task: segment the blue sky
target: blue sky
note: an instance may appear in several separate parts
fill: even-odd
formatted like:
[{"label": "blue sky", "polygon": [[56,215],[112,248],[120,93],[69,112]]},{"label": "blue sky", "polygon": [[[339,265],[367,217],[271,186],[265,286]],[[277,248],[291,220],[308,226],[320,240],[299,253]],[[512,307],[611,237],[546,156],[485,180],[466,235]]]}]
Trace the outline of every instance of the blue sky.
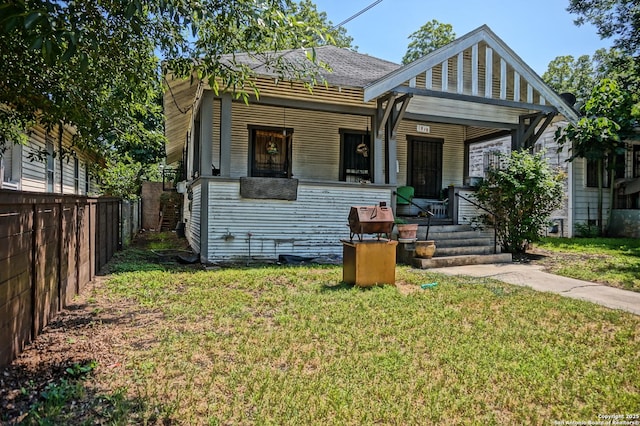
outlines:
[{"label": "blue sky", "polygon": [[[566,11],[569,0],[383,0],[382,2],[345,25],[348,34],[354,38],[353,44],[358,47],[359,52],[400,63],[409,42],[408,36],[432,19],[451,24],[457,36],[462,36],[485,23],[530,66],[541,76],[546,70],[549,62],[559,55],[571,55],[577,57],[584,54],[592,55],[598,48],[611,46],[610,40],[600,40],[594,27],[585,25],[579,27],[573,24],[575,17]],[[329,20],[337,24],[371,4],[375,0],[314,0],[318,10],[326,12]]]}]

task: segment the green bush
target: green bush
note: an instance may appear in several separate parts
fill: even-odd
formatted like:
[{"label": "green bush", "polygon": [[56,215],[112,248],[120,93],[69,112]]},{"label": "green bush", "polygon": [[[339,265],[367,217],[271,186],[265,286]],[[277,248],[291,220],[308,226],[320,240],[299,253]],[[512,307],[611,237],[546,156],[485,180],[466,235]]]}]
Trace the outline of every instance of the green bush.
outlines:
[{"label": "green bush", "polygon": [[564,173],[552,170],[544,158],[543,153],[531,154],[525,150],[512,152],[509,156],[502,154],[501,166],[489,169],[485,178],[474,195],[480,205],[494,214],[482,215],[481,220],[486,224],[495,227],[498,241],[505,252],[520,253],[524,252],[529,244],[539,239],[548,222],[550,214],[561,205],[562,200]]},{"label": "green bush", "polygon": [[575,223],[575,227],[577,235],[584,238],[593,238],[601,236],[601,234],[598,226],[590,224],[587,222],[583,223]]}]

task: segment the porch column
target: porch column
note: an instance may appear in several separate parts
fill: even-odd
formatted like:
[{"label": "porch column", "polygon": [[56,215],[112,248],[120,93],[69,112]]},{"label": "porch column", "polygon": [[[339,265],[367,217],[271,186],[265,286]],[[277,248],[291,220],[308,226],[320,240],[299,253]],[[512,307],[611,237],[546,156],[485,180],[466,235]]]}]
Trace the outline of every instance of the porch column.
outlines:
[{"label": "porch column", "polygon": [[201,262],[205,263],[208,261],[209,217],[209,180],[205,178],[212,176],[212,156],[213,134],[213,92],[206,90],[203,94],[199,111],[200,117],[200,174],[201,178],[200,207],[200,254]]},{"label": "porch column", "polygon": [[381,123],[380,124],[374,115],[372,122],[372,135],[374,139],[373,142],[373,182],[377,184],[384,183],[384,139],[381,135],[380,129]]},{"label": "porch column", "polygon": [[213,122],[213,91],[205,90],[202,96],[199,113],[200,115],[200,151],[199,155],[200,163],[200,176],[212,176],[212,156]]},{"label": "porch column", "polygon": [[222,94],[221,103],[220,132],[220,176],[226,177],[230,177],[231,171],[231,144],[232,106],[232,96],[228,93]]},{"label": "porch column", "polygon": [[201,187],[200,196],[201,200],[200,209],[200,220],[199,224],[200,234],[200,259],[201,263],[206,264],[208,260],[209,220],[209,179],[201,179]]},{"label": "porch column", "polygon": [[386,164],[386,170],[387,180],[385,183],[396,185],[397,183],[397,174],[398,170],[397,165],[397,147],[396,136],[393,131],[392,118],[390,117],[385,128],[385,137],[386,141],[385,146],[386,150],[385,154],[387,159]]}]

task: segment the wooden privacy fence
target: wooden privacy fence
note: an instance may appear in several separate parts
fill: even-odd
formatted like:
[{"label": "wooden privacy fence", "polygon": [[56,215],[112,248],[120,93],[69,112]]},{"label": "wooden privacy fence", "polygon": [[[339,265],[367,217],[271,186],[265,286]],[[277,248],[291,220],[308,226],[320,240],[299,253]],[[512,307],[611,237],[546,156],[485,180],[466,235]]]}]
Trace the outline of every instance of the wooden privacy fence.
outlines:
[{"label": "wooden privacy fence", "polygon": [[38,335],[58,311],[68,305],[72,300],[106,263],[120,246],[120,198],[92,198],[67,195],[41,194],[0,190],[0,366],[7,365],[21,352],[25,345]]}]

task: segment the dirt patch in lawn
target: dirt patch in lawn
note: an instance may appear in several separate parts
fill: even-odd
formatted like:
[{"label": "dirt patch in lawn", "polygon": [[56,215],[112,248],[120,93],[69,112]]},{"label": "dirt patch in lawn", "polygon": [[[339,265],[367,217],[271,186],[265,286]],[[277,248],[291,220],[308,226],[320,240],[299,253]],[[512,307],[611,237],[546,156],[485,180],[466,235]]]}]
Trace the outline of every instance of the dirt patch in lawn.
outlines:
[{"label": "dirt patch in lawn", "polygon": [[[86,423],[92,424],[109,423],[112,418],[110,411],[112,403],[109,398],[98,385],[87,379],[90,375],[99,373],[118,374],[121,370],[124,375],[126,346],[130,340],[128,336],[152,327],[164,318],[161,312],[141,309],[139,305],[122,299],[113,300],[105,296],[102,290],[108,274],[110,264],[75,298],[73,303],[60,312],[34,341],[30,343],[14,362],[8,366],[0,369],[0,424],[18,424],[26,420],[32,410],[31,423],[37,418],[37,409],[57,398],[64,398],[72,389],[75,393],[67,404],[61,404],[65,423],[71,424]],[[147,261],[161,263],[166,266],[172,266],[200,268],[200,265],[183,265],[176,259],[149,251]],[[141,249],[148,249],[149,245],[158,244],[158,234],[139,234],[132,246]],[[182,240],[170,234],[162,237],[164,245],[173,245],[179,250],[187,250]],[[167,238],[176,240],[168,243]]]},{"label": "dirt patch in lawn", "polygon": [[514,256],[514,261],[536,264],[541,266],[548,272],[552,273],[558,270],[562,266],[577,261],[587,261],[590,259],[602,258],[607,256],[594,254],[574,253],[566,253],[550,251],[537,247],[532,247],[524,255],[518,256]]}]

